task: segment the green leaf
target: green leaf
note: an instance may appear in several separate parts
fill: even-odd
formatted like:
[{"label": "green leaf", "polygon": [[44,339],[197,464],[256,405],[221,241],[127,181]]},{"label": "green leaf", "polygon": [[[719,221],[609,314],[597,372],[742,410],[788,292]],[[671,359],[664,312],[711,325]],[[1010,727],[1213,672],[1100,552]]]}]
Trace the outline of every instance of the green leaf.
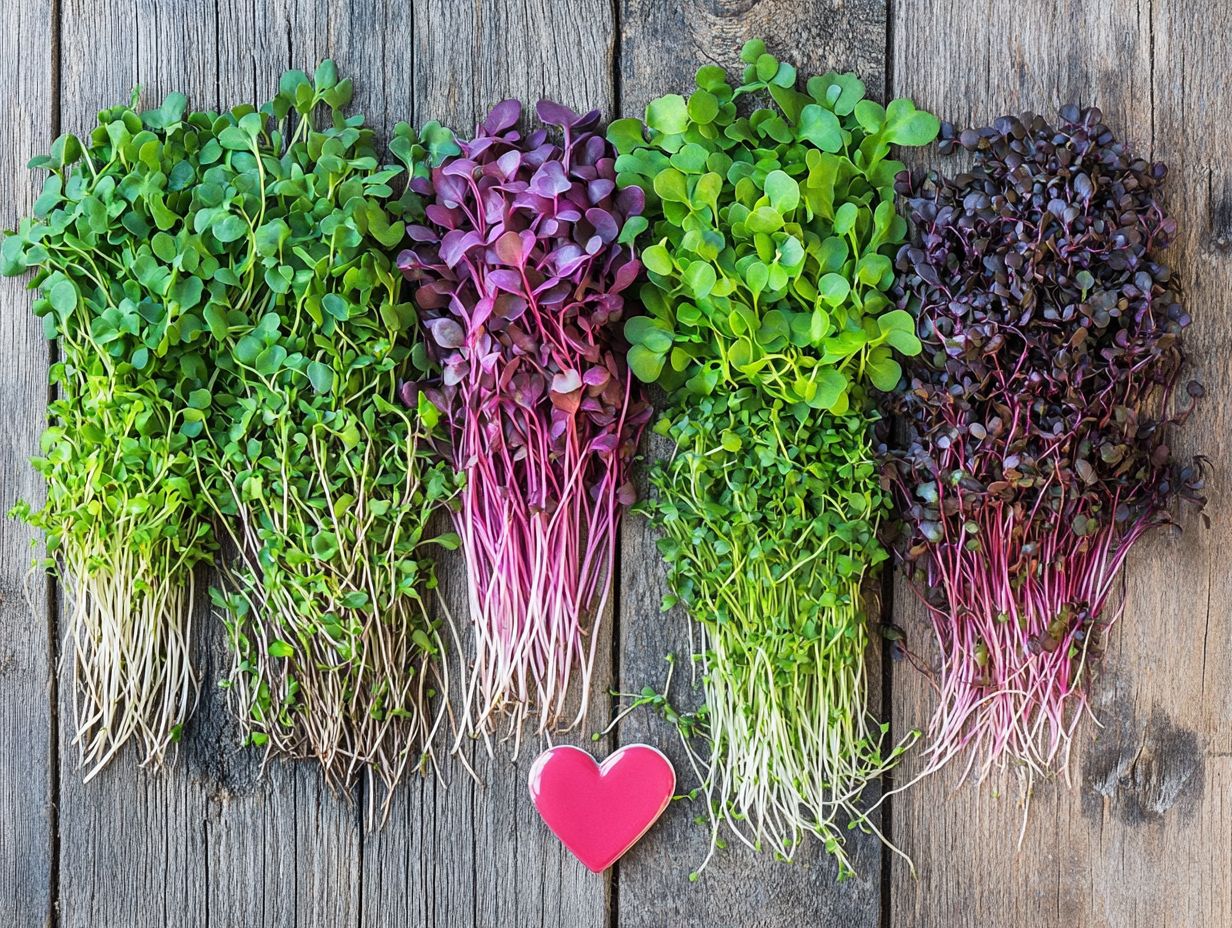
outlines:
[{"label": "green leaf", "polygon": [[631,152],[645,145],[642,122],[634,118],[624,118],[611,122],[608,127],[607,138],[617,152],[623,154]]},{"label": "green leaf", "polygon": [[220,216],[210,227],[210,231],[219,242],[226,244],[237,240],[246,234],[249,230],[249,224],[239,216],[227,213]]},{"label": "green leaf", "polygon": [[812,78],[808,82],[808,91],[818,103],[831,110],[841,117],[851,114],[859,101],[865,96],[865,85],[855,74],[831,72]]},{"label": "green leaf", "polygon": [[225,149],[233,151],[249,151],[252,147],[252,138],[238,126],[228,126],[221,131],[218,137],[218,143]]},{"label": "green leaf", "polygon": [[653,130],[670,135],[683,133],[687,129],[689,122],[688,108],[683,97],[677,94],[668,94],[653,101],[647,106],[645,122]]},{"label": "green leaf", "polygon": [[714,121],[719,112],[719,103],[713,94],[703,89],[699,89],[690,96],[687,106],[687,113],[694,123],[701,125],[706,125]]},{"label": "green leaf", "polygon": [[742,47],[740,54],[741,60],[750,64],[756,62],[765,51],[765,45],[763,40],[759,39],[750,39]]},{"label": "green leaf", "polygon": [[688,203],[687,183],[684,175],[674,168],[668,168],[658,173],[655,177],[653,183],[653,190],[663,201]]},{"label": "green leaf", "polygon": [[416,412],[419,419],[428,431],[432,431],[439,423],[441,415],[440,411],[425,394],[421,391],[418,395]]},{"label": "green leaf", "polygon": [[333,369],[315,360],[310,362],[307,368],[307,375],[315,391],[321,394],[327,394],[332,390],[334,379]]},{"label": "green leaf", "polygon": [[797,133],[799,139],[810,142],[823,151],[835,153],[843,148],[843,136],[841,126],[837,117],[834,113],[816,104],[808,104],[801,112]]},{"label": "green leaf", "polygon": [[278,372],[287,358],[288,352],[280,345],[275,344],[264,349],[256,358],[253,364],[254,369],[263,376],[271,376]]},{"label": "green leaf", "polygon": [[908,311],[900,309],[894,309],[880,315],[877,320],[879,330],[883,334],[896,331],[914,334],[915,330],[915,320]]},{"label": "green leaf", "polygon": [[892,262],[887,256],[879,254],[866,254],[860,258],[857,264],[857,277],[859,281],[869,286],[877,286],[880,280],[892,273]]},{"label": "green leaf", "polygon": [[745,225],[749,232],[773,233],[783,226],[783,217],[778,211],[770,207],[759,207],[746,218]]},{"label": "green leaf", "polygon": [[291,657],[296,653],[292,645],[282,640],[273,640],[268,647],[268,656],[276,658],[286,658]]},{"label": "green leaf", "polygon": [[439,166],[445,158],[460,154],[461,150],[452,131],[434,120],[425,124],[421,129],[421,137],[426,145],[429,164],[434,167]]},{"label": "green leaf", "polygon": [[311,542],[312,553],[319,560],[328,561],[336,555],[339,549],[337,537],[333,532],[322,531],[313,536]]},{"label": "green leaf", "polygon": [[850,292],[850,284],[846,277],[836,273],[827,273],[818,280],[817,288],[824,301],[831,306],[838,306],[846,300]]},{"label": "green leaf", "polygon": [[940,125],[939,120],[932,113],[917,110],[912,101],[903,97],[890,101],[885,110],[884,138],[888,143],[906,146],[922,146],[930,143],[938,136]]},{"label": "green leaf", "polygon": [[355,610],[365,608],[369,603],[370,599],[368,593],[362,590],[354,590],[345,594],[341,600],[341,604],[346,608]]},{"label": "green leaf", "polygon": [[338,73],[334,62],[329,59],[325,59],[318,66],[314,74],[313,83],[318,91],[330,89],[334,87],[338,82]]},{"label": "green leaf", "polygon": [[831,368],[822,371],[816,381],[817,389],[813,399],[809,404],[812,408],[831,410],[838,406],[842,403],[849,385],[847,378],[838,370]]},{"label": "green leaf", "polygon": [[774,170],[767,175],[764,186],[765,195],[769,198],[772,207],[778,212],[785,215],[795,210],[799,202],[800,194],[798,183],[789,175],[781,170]]},{"label": "green leaf", "polygon": [[835,234],[840,236],[847,235],[854,226],[859,213],[859,208],[855,203],[846,202],[836,211],[833,226]]},{"label": "green leaf", "polygon": [[69,279],[61,277],[49,290],[47,297],[52,307],[62,319],[67,318],[77,306],[78,300],[78,292],[76,287]]},{"label": "green leaf", "polygon": [[[699,174],[705,169],[709,153],[705,147],[695,143],[688,143],[671,156],[670,162],[673,166],[686,174]],[[680,201],[687,203],[687,199]]]},{"label": "green leaf", "polygon": [[207,409],[211,406],[212,397],[211,392],[207,389],[202,388],[191,391],[188,397],[187,403],[190,408],[201,410]]},{"label": "green leaf", "polygon": [[254,235],[254,243],[258,254],[265,256],[274,256],[278,254],[283,244],[290,236],[290,228],[282,218],[275,218],[257,228]]},{"label": "green leaf", "polygon": [[889,357],[877,358],[870,356],[866,364],[865,368],[870,380],[875,387],[883,392],[889,392],[895,389],[902,375],[901,367],[898,362]]},{"label": "green leaf", "polygon": [[661,243],[647,247],[642,253],[641,260],[647,270],[665,276],[671,274],[674,269],[674,264],[666,248]]},{"label": "green leaf", "polygon": [[642,315],[632,317],[627,320],[624,327],[624,333],[628,341],[633,345],[642,345],[652,352],[658,354],[665,354],[670,350],[673,340],[673,333],[666,323],[662,321],[649,316]]},{"label": "green leaf", "polygon": [[860,101],[853,110],[858,122],[865,132],[871,135],[879,134],[884,125],[886,116],[885,109],[879,104],[874,101],[866,99]]},{"label": "green leaf", "polygon": [[617,240],[619,244],[626,245],[632,245],[640,234],[648,228],[649,223],[645,216],[638,215],[627,218],[622,228],[621,232]]},{"label": "green leaf", "polygon": [[717,278],[715,270],[707,261],[694,261],[688,266],[682,278],[694,298],[700,300],[709,296],[715,285]]},{"label": "green leaf", "polygon": [[26,267],[23,242],[15,233],[6,236],[0,244],[0,275],[7,276],[15,276],[24,272]]},{"label": "green leaf", "polygon": [[628,352],[628,361],[630,369],[639,380],[645,383],[652,383],[657,380],[664,366],[666,355],[653,352],[641,345],[633,345]]}]

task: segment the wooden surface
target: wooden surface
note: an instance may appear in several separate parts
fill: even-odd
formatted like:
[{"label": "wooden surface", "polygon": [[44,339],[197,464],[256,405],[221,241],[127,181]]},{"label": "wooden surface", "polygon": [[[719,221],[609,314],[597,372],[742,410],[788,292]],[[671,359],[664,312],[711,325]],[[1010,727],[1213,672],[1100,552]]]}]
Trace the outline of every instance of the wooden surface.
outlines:
[{"label": "wooden surface", "polygon": [[[362,826],[364,795],[332,797],[311,765],[261,765],[239,742],[215,683],[224,664],[222,637],[202,604],[197,647],[205,685],[176,766],[158,775],[135,771],[128,756],[88,786],[81,786],[70,736],[71,691],[58,659],[55,589],[28,571],[31,534],[9,520],[0,534],[0,925],[141,928],[145,926],[656,926],[895,926],[1232,928],[1232,622],[1226,557],[1232,521],[1220,478],[1232,470],[1228,319],[1232,308],[1232,104],[1226,88],[1232,12],[1219,0],[1111,4],[1100,0],[991,0],[979,9],[958,0],[679,0],[443,0],[261,3],[256,0],[10,0],[0,8],[5,143],[0,146],[0,220],[5,226],[30,209],[36,183],[22,165],[60,130],[86,130],[95,112],[141,83],[147,102],[179,88],[198,106],[217,107],[266,96],[285,67],[310,67],[327,54],[357,83],[357,104],[378,126],[436,118],[465,131],[500,98],[551,95],[578,107],[634,116],[657,93],[687,90],[694,68],[711,60],[731,66],[744,39],[760,35],[804,73],[832,67],[857,69],[874,93],[907,94],[952,121],[988,120],[1005,111],[1031,107],[1051,115],[1063,101],[1095,102],[1134,144],[1173,165],[1168,202],[1182,229],[1172,256],[1188,284],[1196,372],[1211,393],[1185,440],[1216,462],[1209,532],[1189,517],[1184,535],[1152,538],[1130,562],[1125,617],[1114,635],[1094,700],[1104,728],[1085,726],[1072,789],[1037,786],[1024,839],[1012,784],[953,790],[942,775],[887,800],[881,823],[915,860],[919,878],[869,840],[857,847],[858,878],[837,886],[831,863],[815,851],[791,867],[734,850],[720,856],[697,884],[686,880],[706,846],[687,803],[676,803],[649,837],[605,877],[592,876],[548,835],[525,799],[526,761],[476,759],[484,786],[454,772],[448,782],[414,781],[400,791],[386,829],[369,834]],[[680,613],[658,614],[664,583],[652,532],[634,517],[623,527],[619,587],[598,684],[632,690],[663,683],[666,652],[687,653],[687,623]],[[47,393],[48,349],[20,282],[5,280],[0,291],[0,509],[40,489],[25,460],[36,449]],[[874,704],[891,707],[895,735],[926,721],[932,703],[924,680],[904,663],[894,666]],[[637,713],[598,746],[649,739],[680,759],[674,736],[648,714]],[[921,650],[928,633],[900,583],[887,606]],[[460,558],[445,564],[444,589],[455,615],[465,616]]]},{"label": "wooden surface", "polygon": [[[889,922],[926,928],[1018,928],[1030,912],[1030,925],[1170,928],[1232,926],[1232,688],[1228,497],[1230,416],[1227,360],[1232,266],[1228,244],[1232,187],[1226,41],[1232,21],[1226,3],[1028,3],[998,0],[977,18],[962,0],[935,0],[930,4],[895,3],[893,89],[958,123],[1031,108],[1050,115],[1068,101],[1100,105],[1108,122],[1141,151],[1171,163],[1166,204],[1180,224],[1180,239],[1169,255],[1185,283],[1195,324],[1188,340],[1193,372],[1211,391],[1184,434],[1183,448],[1206,451],[1216,464],[1210,495],[1211,531],[1188,513],[1183,534],[1156,534],[1137,548],[1128,565],[1125,614],[1112,633],[1092,704],[1104,730],[1089,724],[1079,731],[1071,789],[1058,782],[1036,785],[1021,848],[1017,840],[1022,813],[1013,779],[955,792],[944,774],[894,797],[892,829],[922,872],[918,881],[896,860],[892,865]],[[924,679],[904,664],[894,674],[894,722],[897,729],[926,720],[933,703]],[[899,618],[917,647],[926,641],[923,616],[902,582],[896,588]]]}]

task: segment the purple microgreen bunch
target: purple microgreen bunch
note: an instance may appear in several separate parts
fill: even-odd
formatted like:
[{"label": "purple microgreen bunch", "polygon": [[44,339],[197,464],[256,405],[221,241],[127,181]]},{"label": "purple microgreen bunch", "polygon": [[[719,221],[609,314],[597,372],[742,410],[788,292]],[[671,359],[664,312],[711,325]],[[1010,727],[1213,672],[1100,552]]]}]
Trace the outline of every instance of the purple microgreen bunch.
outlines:
[{"label": "purple microgreen bunch", "polygon": [[[601,617],[609,598],[619,518],[634,496],[628,472],[651,409],[629,376],[621,332],[625,292],[641,270],[628,243],[643,224],[625,222],[641,213],[644,201],[640,188],[616,189],[615,153],[597,129],[598,111],[581,116],[549,100],[538,103],[539,119],[562,134],[558,140],[542,128],[524,135],[517,128],[522,105],[510,99],[496,105],[470,141],[418,185],[428,198],[425,222],[408,226],[411,244],[398,261],[407,278],[415,282],[429,359],[440,373],[428,382],[404,387],[404,401],[441,416],[448,439],[447,456],[467,480],[455,518],[467,562],[476,653],[460,731],[486,737],[503,723],[517,743],[524,722],[533,718],[538,732],[574,727],[584,718]],[[570,684],[578,676],[580,697]]]},{"label": "purple microgreen bunch", "polygon": [[1193,381],[1176,397],[1184,357],[1180,337],[1190,323],[1171,269],[1157,258],[1177,232],[1158,201],[1167,167],[1136,157],[1103,123],[1100,111],[1067,106],[1056,129],[1034,114],[998,119],[992,127],[961,131],[943,125],[941,151],[964,149],[974,155],[974,167],[955,176],[901,175],[898,186],[914,225],[912,240],[897,255],[899,306],[913,313],[925,351],[907,362],[905,388],[892,398],[906,439],[892,451],[884,474],[896,492],[907,527],[899,546],[915,586],[928,605],[941,653],[938,708],[931,724],[931,769],[962,755],[963,777],[1013,759],[1031,773],[1066,770],[1073,733],[1086,701],[1090,664],[1100,653],[1102,635],[1122,610],[1108,603],[1130,549],[1150,528],[1172,522],[1169,506],[1179,496],[1201,505],[1203,460],[1181,461],[1172,450],[1173,434],[1203,390]]}]

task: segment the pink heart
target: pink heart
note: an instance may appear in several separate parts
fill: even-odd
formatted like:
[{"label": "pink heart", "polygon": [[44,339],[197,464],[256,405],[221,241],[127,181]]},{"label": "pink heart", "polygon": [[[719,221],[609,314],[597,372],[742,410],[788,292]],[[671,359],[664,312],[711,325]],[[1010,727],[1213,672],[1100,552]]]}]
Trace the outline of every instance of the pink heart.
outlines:
[{"label": "pink heart", "polygon": [[529,785],[533,803],[549,828],[584,865],[597,874],[608,868],[639,840],[667,808],[675,788],[675,772],[670,762],[659,750],[641,743],[620,747],[600,765],[584,750],[566,745],[550,748],[537,758],[530,772]]}]

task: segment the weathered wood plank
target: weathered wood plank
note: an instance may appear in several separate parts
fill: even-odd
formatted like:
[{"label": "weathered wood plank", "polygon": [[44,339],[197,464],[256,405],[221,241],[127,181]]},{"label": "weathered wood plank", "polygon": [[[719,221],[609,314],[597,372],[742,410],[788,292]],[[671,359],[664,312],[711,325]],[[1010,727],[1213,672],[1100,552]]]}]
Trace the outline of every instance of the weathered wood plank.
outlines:
[{"label": "weathered wood plank", "polygon": [[[135,770],[131,756],[121,757],[93,783],[82,786],[66,731],[62,732],[61,924],[65,925],[216,925],[358,924],[358,854],[357,809],[330,795],[313,764],[275,764],[262,776],[259,752],[239,749],[239,733],[215,684],[229,666],[221,627],[202,596],[195,617],[201,698],[176,766],[155,775]],[[142,85],[144,102],[157,102],[168,90],[184,90],[193,106],[215,108],[264,99],[275,90],[280,72],[293,65],[311,70],[325,51],[314,43],[295,48],[294,40],[319,37],[329,9],[291,9],[256,2],[220,3],[217,9],[192,3],[70,3],[63,8],[64,126],[79,131],[88,127],[97,108],[125,98],[134,84]],[[70,691],[61,693],[60,717],[71,718]]]},{"label": "weathered wood plank", "polygon": [[[0,823],[0,923],[16,925],[47,924],[54,915],[54,769],[53,718],[49,695],[53,676],[48,584],[42,573],[31,573],[33,531],[9,519],[0,532]],[[20,217],[28,215],[37,192],[35,179],[24,165],[33,154],[45,153],[53,131],[53,5],[45,0],[17,0],[0,10],[0,72],[8,91],[0,107],[7,140],[0,150],[0,228],[12,228]],[[49,349],[39,320],[32,316],[24,280],[4,279],[0,285],[0,419],[7,433],[0,447],[0,512],[6,511],[20,498],[36,506],[43,497],[42,483],[27,461],[38,452],[38,438],[45,422]]]},{"label": "weathered wood plank", "polygon": [[[1120,134],[1172,165],[1167,205],[1181,225],[1180,242],[1169,255],[1188,284],[1195,372],[1211,392],[1182,441],[1185,449],[1206,451],[1216,463],[1209,532],[1187,512],[1184,535],[1152,537],[1130,558],[1125,615],[1113,633],[1093,704],[1104,729],[1086,723],[1080,734],[1072,790],[1054,782],[1036,786],[1021,848],[1016,841],[1023,811],[1012,779],[955,791],[944,773],[893,799],[893,829],[920,869],[918,882],[897,861],[892,869],[891,924],[907,926],[1153,926],[1232,926],[1232,860],[1229,853],[1232,717],[1229,670],[1232,629],[1227,600],[1228,572],[1217,542],[1228,537],[1230,513],[1222,474],[1228,473],[1229,389],[1226,355],[1231,263],[1229,251],[1231,110],[1224,84],[1229,13],[1223,3],[1104,4],[1094,1],[1053,4],[991,3],[975,17],[966,3],[896,4],[893,88],[954,122],[987,121],[1004,112],[1031,109],[1051,115],[1065,102],[1096,103]],[[905,663],[895,670],[895,729],[925,724],[933,704],[926,682]],[[913,648],[931,654],[924,618],[900,581],[895,602]]]},{"label": "weathered wood plank", "polygon": [[[448,782],[426,780],[409,784],[395,800],[388,826],[365,837],[363,860],[363,925],[474,925],[486,928],[509,925],[598,926],[608,923],[609,879],[593,875],[562,848],[535,813],[527,792],[527,772],[539,746],[524,743],[518,763],[510,764],[506,745],[497,745],[494,759],[475,748],[467,752],[482,782],[477,786],[452,759],[445,763]],[[598,106],[610,115],[613,106],[612,55],[613,18],[610,3],[594,0],[569,4],[499,0],[478,4],[420,0],[414,4],[414,24],[391,51],[414,65],[413,82],[406,78],[389,120],[407,119],[419,124],[433,118],[469,135],[491,105],[509,96],[521,99],[529,114],[544,95],[584,111]],[[465,643],[470,640],[465,571],[460,551],[441,562],[442,590]],[[600,646],[589,727],[563,740],[589,744],[587,734],[606,721],[604,692],[611,686],[610,644]],[[600,641],[610,641],[612,618],[609,609]]]},{"label": "weathered wood plank", "polygon": [[[877,843],[866,836],[851,836],[858,877],[838,886],[834,865],[814,843],[790,866],[756,855],[736,843],[713,859],[698,884],[689,884],[686,876],[704,858],[708,837],[692,820],[698,810],[682,801],[669,809],[658,827],[619,864],[618,914],[622,925],[735,926],[811,925],[875,926],[880,919],[882,857]],[[667,4],[648,0],[626,0],[621,5],[621,104],[624,115],[641,115],[648,100],[667,92],[689,93],[697,67],[714,61],[740,72],[739,47],[750,38],[763,37],[773,51],[797,65],[802,75],[838,68],[859,71],[873,96],[880,95],[885,72],[886,4],[873,0],[834,4],[795,4],[787,2]],[[664,653],[689,654],[688,620],[679,608],[662,617],[658,607],[666,588],[654,532],[643,518],[628,519],[622,535],[622,570],[620,679],[622,691],[640,691],[644,685],[662,686],[666,669]],[[658,719],[638,711],[620,726],[620,742],[645,741],[665,749],[676,764],[682,791],[695,784],[674,732]],[[647,457],[669,453],[669,444],[651,435]],[[679,699],[689,686],[678,677],[672,691]],[[676,673],[688,676],[687,661],[682,659]]]},{"label": "weathered wood plank", "polygon": [[[205,849],[202,821],[204,806],[201,789],[194,790],[182,765],[161,776],[136,771],[134,753],[127,751],[89,785],[82,785],[73,733],[73,685],[71,660],[60,667],[60,921],[62,925],[152,925],[172,918],[188,925],[204,925],[204,881],[195,877]],[[137,11],[132,4],[69,2],[61,7],[61,105],[63,130],[88,133],[100,108],[126,99],[134,85],[145,84],[148,100],[175,87],[195,96],[207,91],[213,101],[213,83],[205,88],[200,55],[185,52],[190,48],[213,50],[213,27],[205,30],[194,16],[179,24],[149,7]]]}]

